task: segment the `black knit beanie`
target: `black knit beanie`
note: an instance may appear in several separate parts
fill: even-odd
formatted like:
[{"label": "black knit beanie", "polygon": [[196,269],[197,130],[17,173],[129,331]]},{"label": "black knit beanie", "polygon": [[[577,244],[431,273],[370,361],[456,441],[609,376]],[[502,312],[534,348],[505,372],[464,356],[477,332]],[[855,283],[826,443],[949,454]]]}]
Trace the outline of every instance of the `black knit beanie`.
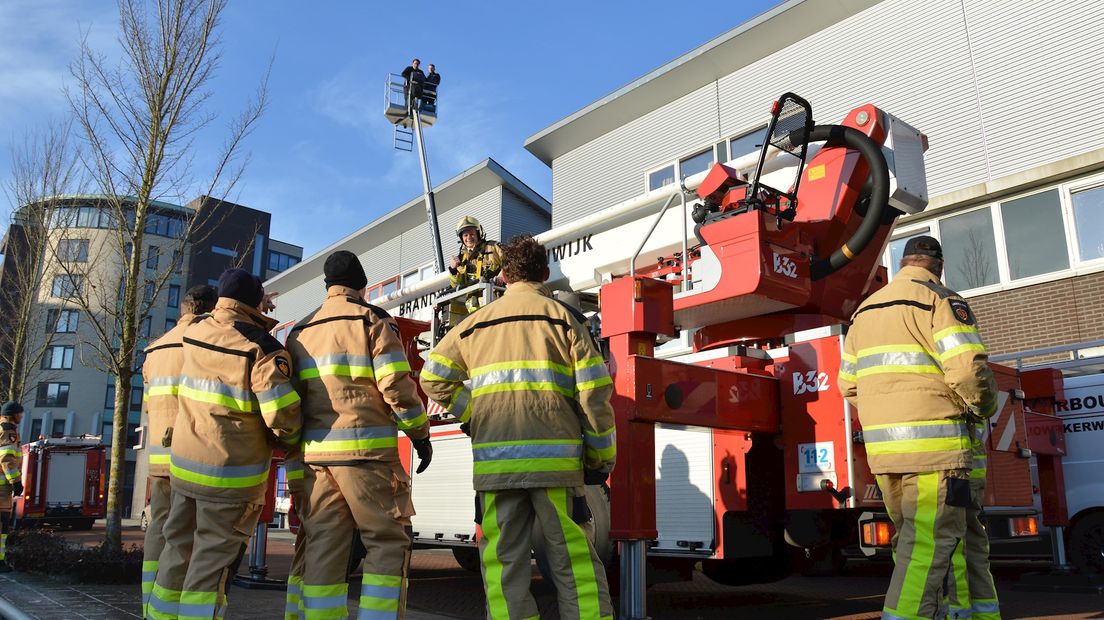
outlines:
[{"label": "black knit beanie", "polygon": [[225,271],[220,277],[218,283],[218,297],[226,297],[234,299],[254,308],[259,306],[263,296],[263,286],[259,279],[244,269],[234,268]]},{"label": "black knit beanie", "polygon": [[325,285],[328,288],[335,285],[340,285],[359,290],[365,288],[367,284],[367,279],[361,263],[356,255],[346,250],[340,250],[331,254],[326,260],[324,265]]}]

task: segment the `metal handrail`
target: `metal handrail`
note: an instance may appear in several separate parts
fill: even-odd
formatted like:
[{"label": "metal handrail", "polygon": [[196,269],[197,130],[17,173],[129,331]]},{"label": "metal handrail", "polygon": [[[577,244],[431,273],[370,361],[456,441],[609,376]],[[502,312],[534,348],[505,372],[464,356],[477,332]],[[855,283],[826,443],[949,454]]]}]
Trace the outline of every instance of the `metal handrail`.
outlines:
[{"label": "metal handrail", "polygon": [[1104,340],[1089,341],[1062,345],[1025,351],[994,355],[989,356],[989,360],[994,362],[1015,361],[1017,368],[1022,368],[1022,363],[1025,358],[1069,352],[1073,353],[1085,349],[1100,347],[1104,347]]},{"label": "metal handrail", "polygon": [[670,207],[676,197],[681,197],[683,228],[683,233],[682,245],[683,249],[682,262],[683,260],[682,271],[683,276],[681,290],[686,290],[685,283],[688,277],[688,262],[686,254],[686,239],[685,186],[680,183],[683,190],[669,196],[653,219],[651,225],[633,254],[629,261],[629,267],[630,277],[635,277],[636,270],[635,266],[635,262],[653,233],[662,217]]}]

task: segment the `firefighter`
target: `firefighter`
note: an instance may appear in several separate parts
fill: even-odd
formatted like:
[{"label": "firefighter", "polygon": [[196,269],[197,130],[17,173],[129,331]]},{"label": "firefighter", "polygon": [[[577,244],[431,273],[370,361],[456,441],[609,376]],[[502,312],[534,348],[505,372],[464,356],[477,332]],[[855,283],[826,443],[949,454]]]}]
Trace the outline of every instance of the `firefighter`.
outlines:
[{"label": "firefighter", "polygon": [[324,265],[327,298],[322,305],[293,328],[286,342],[297,371],[296,386],[301,396],[304,416],[303,448],[305,509],[299,513],[307,530],[301,595],[306,618],[346,618],[347,570],[353,532],[359,528],[366,553],[360,597],[360,618],[394,619],[403,617],[410,548],[409,519],[413,512],[409,499],[409,478],[399,460],[397,431],[407,433],[419,458],[418,474],[432,462],[428,419],[401,342],[397,323],[383,310],[362,300],[367,279],[357,255],[344,250],[331,253]]},{"label": "firefighter", "polygon": [[613,617],[604,568],[580,524],[589,521],[583,485],[603,483],[614,464],[616,449],[613,411],[611,407],[612,382],[604,362],[584,324],[585,316],[553,299],[543,283],[549,275],[546,249],[529,235],[513,238],[504,250],[502,275],[508,287],[504,296],[452,329],[432,352],[421,373],[421,384],[427,395],[468,426],[472,439],[474,481],[483,536],[479,545],[487,603],[487,617],[494,620],[536,618],[539,612],[530,593],[531,538],[534,519],[540,524],[557,591],[561,618],[588,620]]},{"label": "firefighter", "polygon": [[214,307],[218,296],[216,288],[208,285],[197,285],[187,290],[180,306],[181,315],[175,327],[145,349],[145,359],[142,369],[143,383],[145,390],[143,401],[149,432],[150,441],[146,451],[149,461],[149,495],[150,515],[143,546],[142,588],[143,608],[148,604],[156,576],[159,556],[164,546],[162,529],[169,511],[171,499],[170,494],[169,465],[172,430],[178,411],[179,378],[183,361],[183,333],[191,325],[204,319]]},{"label": "firefighter", "polygon": [[[478,282],[502,281],[498,278],[502,265],[502,247],[498,242],[485,239],[483,228],[474,216],[465,216],[457,223],[456,230],[460,249],[457,255],[451,258],[449,267],[450,283],[453,289],[459,289]],[[451,325],[456,325],[463,317],[479,308],[483,304],[482,293],[473,293],[463,300],[455,300],[451,305]]]},{"label": "firefighter", "polygon": [[291,385],[291,361],[283,346],[268,333],[276,322],[260,313],[264,290],[258,278],[236,267],[221,274],[218,284],[218,301],[210,317],[187,328],[183,336],[183,361],[178,390],[179,411],[174,424],[170,458],[171,506],[163,531],[165,541],[147,613],[149,618],[220,618],[225,610],[225,588],[230,569],[253,531],[264,500],[274,444],[294,445],[299,441],[301,424],[299,397]]},{"label": "firefighter", "polygon": [[6,559],[6,542],[9,530],[13,507],[13,496],[20,496],[24,493],[21,479],[22,459],[22,451],[18,429],[24,409],[17,401],[7,401],[0,408],[0,475],[0,527],[0,573],[11,571]]},{"label": "firefighter", "polygon": [[921,235],[906,242],[900,270],[891,283],[865,300],[853,315],[839,375],[840,391],[857,408],[870,469],[875,474],[888,512],[897,530],[894,538],[895,568],[884,603],[883,618],[934,618],[945,613],[943,587],[956,547],[963,541],[963,561],[969,577],[969,599],[959,617],[999,618],[997,596],[989,570],[987,538],[978,517],[985,478],[977,475],[978,426],[996,412],[997,390],[973,313],[961,296],[940,284],[944,257],[937,239]]},{"label": "firefighter", "polygon": [[[285,620],[302,620],[306,617],[302,597],[302,589],[306,547],[306,530],[301,517],[294,543],[294,551],[287,584],[286,597]],[[284,464],[288,491],[292,498],[292,504],[297,514],[301,514],[305,505],[305,499],[303,495],[304,477],[304,468],[300,446],[296,446],[286,449]]]}]

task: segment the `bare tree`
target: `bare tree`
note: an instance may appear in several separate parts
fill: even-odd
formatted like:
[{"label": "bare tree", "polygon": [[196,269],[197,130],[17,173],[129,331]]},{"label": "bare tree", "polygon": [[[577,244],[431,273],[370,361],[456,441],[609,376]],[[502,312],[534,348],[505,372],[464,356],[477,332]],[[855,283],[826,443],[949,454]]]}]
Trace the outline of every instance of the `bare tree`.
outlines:
[{"label": "bare tree", "polygon": [[979,287],[990,283],[990,277],[993,273],[993,265],[985,243],[981,236],[975,229],[971,228],[968,233],[966,246],[962,249],[964,253],[962,261],[957,267],[958,274],[962,279],[964,286],[961,288],[970,289]]},{"label": "bare tree", "polygon": [[78,152],[72,147],[69,124],[53,124],[40,131],[29,131],[20,143],[11,145],[12,176],[4,189],[14,209],[3,250],[5,254],[3,275],[0,279],[0,308],[7,325],[0,333],[0,363],[3,367],[5,399],[23,402],[37,381],[48,379],[39,369],[44,355],[54,342],[55,325],[46,324],[51,317],[56,324],[60,312],[65,309],[65,303],[46,309],[37,306],[50,236],[49,216],[64,194],[78,192],[77,166]]},{"label": "bare tree", "polygon": [[[226,0],[119,0],[121,62],[112,66],[85,41],[78,60],[71,69],[76,84],[66,92],[87,146],[85,167],[100,196],[95,203],[101,228],[107,228],[106,240],[97,248],[95,260],[114,269],[58,261],[56,274],[74,304],[92,317],[92,336],[85,346],[96,365],[114,377],[115,387],[106,545],[120,549],[122,496],[129,401],[140,338],[152,337],[152,311],[202,225],[200,214],[173,208],[187,192],[224,197],[239,179],[245,163],[238,149],[259,119],[267,102],[267,72],[261,80],[256,95],[227,127],[227,138],[213,162],[206,191],[195,192],[192,147],[200,132],[211,125],[215,117],[206,109],[211,94],[206,89],[221,58],[217,31]],[[74,217],[71,209],[62,215]]]}]

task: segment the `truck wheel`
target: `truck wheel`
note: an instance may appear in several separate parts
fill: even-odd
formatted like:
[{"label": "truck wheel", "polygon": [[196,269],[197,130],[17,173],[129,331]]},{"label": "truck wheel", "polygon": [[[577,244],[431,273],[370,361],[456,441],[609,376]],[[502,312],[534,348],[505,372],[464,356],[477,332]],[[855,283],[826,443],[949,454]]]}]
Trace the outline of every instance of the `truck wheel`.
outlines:
[{"label": "truck wheel", "polygon": [[1104,573],[1104,514],[1099,512],[1082,517],[1072,530],[1069,543],[1069,551],[1071,562],[1083,573]]},{"label": "truck wheel", "polygon": [[93,528],[95,519],[91,518],[86,518],[73,521],[72,528],[73,530],[82,531],[87,531]]},{"label": "truck wheel", "polygon": [[475,573],[480,573],[480,559],[478,549],[473,547],[458,547],[452,547],[452,552],[455,559],[461,568],[467,571]]},{"label": "truck wheel", "polygon": [[702,572],[710,579],[722,585],[738,586],[779,581],[787,576],[789,572],[787,558],[778,555],[771,557],[729,560],[702,560]]}]

